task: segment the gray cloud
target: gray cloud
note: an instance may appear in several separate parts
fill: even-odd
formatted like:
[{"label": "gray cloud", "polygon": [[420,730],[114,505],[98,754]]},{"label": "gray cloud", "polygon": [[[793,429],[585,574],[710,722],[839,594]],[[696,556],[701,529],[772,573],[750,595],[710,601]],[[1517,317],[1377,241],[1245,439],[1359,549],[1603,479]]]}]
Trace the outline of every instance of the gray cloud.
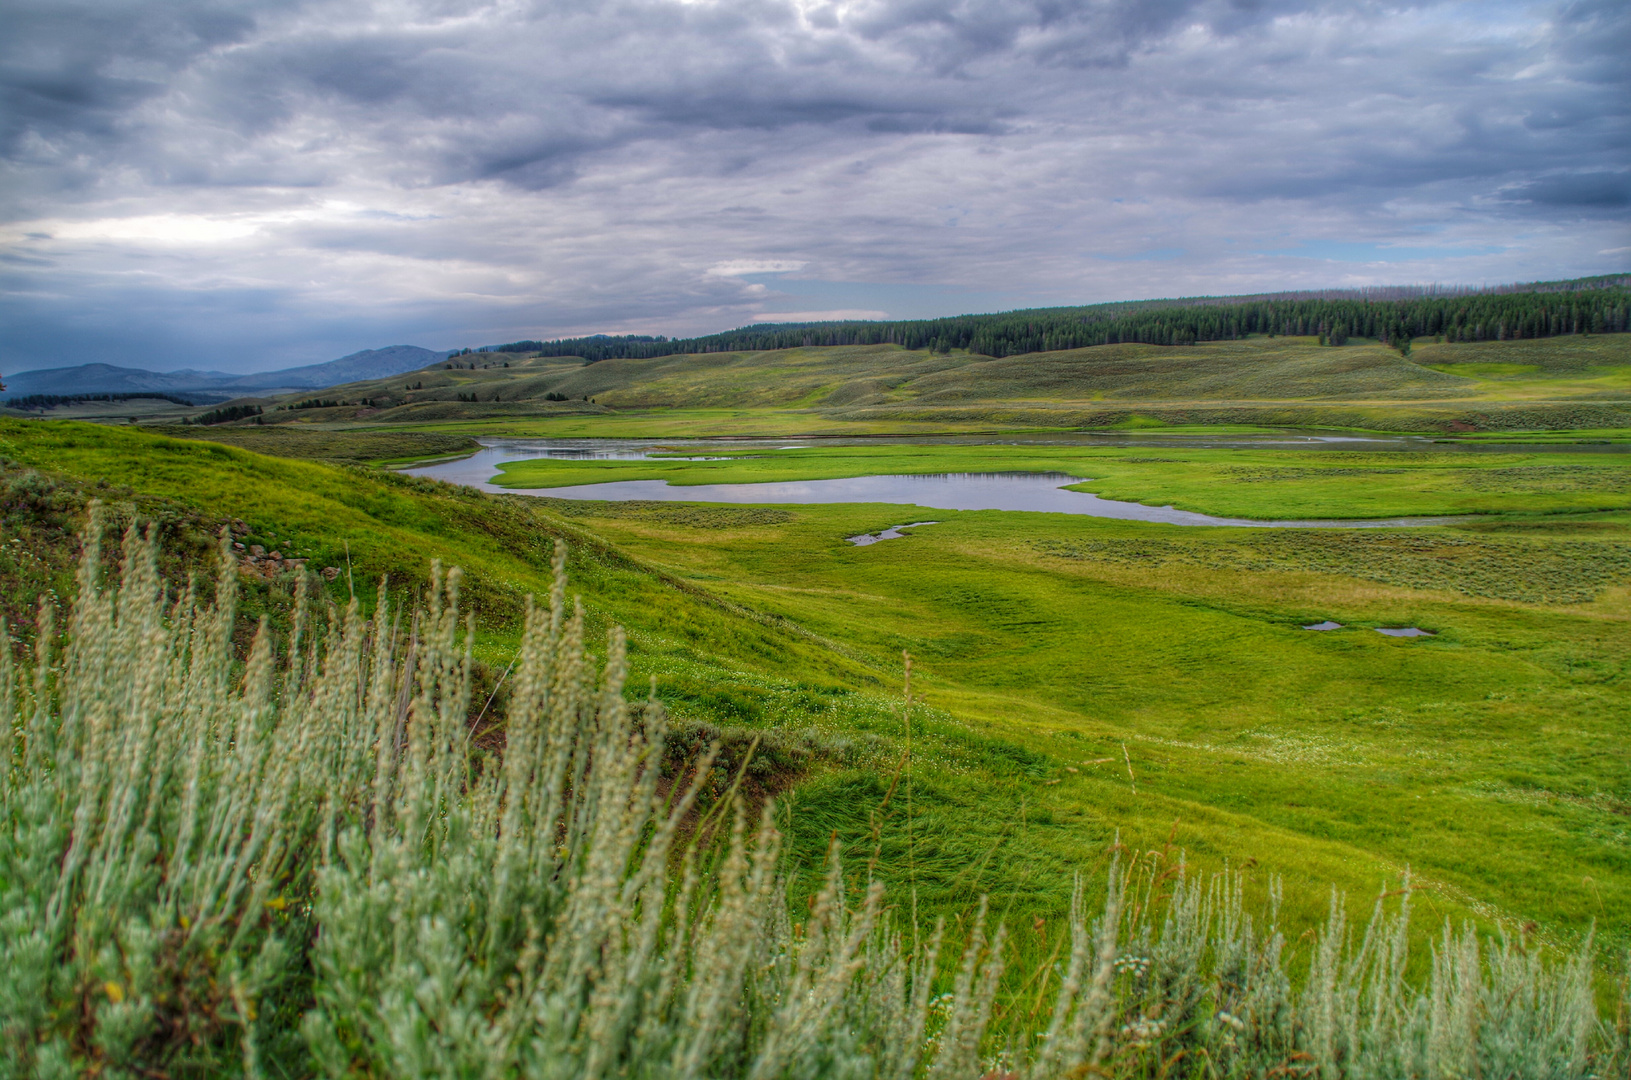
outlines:
[{"label": "gray cloud", "polygon": [[[0,343],[0,370],[92,359],[245,369],[306,361],[411,337],[433,347],[594,330],[706,331],[791,312],[880,310],[915,315],[968,297],[1008,305],[1404,280],[1526,279],[1623,269],[1610,252],[1631,238],[1631,9],[1609,0],[1554,5],[1190,0],[404,0],[0,1],[0,257],[0,317],[17,330]],[[796,268],[755,276],[728,267],[771,263]]]},{"label": "gray cloud", "polygon": [[1598,209],[1631,206],[1631,171],[1623,172],[1594,171],[1550,176],[1517,185],[1511,192],[1514,197],[1547,206]]}]

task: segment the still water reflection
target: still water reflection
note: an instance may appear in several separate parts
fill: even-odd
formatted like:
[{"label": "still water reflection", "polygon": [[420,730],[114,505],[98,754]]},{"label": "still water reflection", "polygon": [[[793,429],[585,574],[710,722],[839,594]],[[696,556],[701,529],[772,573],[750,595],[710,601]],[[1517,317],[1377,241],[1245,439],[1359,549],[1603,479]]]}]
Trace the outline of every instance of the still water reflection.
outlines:
[{"label": "still water reflection", "polygon": [[[692,502],[747,504],[885,503],[948,510],[998,510],[1063,513],[1181,525],[1293,528],[1370,528],[1432,525],[1464,520],[1456,517],[1269,521],[1219,517],[1187,511],[1104,499],[1087,492],[1069,490],[1065,485],[1082,483],[1080,478],[1058,473],[954,473],[923,475],[880,475],[824,480],[674,486],[663,480],[634,480],[528,490],[500,488],[489,483],[499,463],[534,458],[633,460],[661,455],[668,460],[711,460],[705,456],[678,458],[663,444],[605,440],[530,442],[497,441],[467,458],[406,470],[410,473],[500,492],[579,500]],[[787,448],[785,444],[765,443],[766,448]]]}]

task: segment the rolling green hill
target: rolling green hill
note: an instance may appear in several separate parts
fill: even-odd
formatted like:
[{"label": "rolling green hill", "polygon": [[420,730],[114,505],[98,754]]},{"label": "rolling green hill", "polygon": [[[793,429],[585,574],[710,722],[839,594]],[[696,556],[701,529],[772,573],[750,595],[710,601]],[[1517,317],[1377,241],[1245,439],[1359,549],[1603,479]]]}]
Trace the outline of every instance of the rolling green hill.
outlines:
[{"label": "rolling green hill", "polygon": [[[1054,922],[1067,911],[1073,871],[1103,872],[1100,856],[1116,831],[1134,848],[1159,848],[1170,834],[1201,868],[1243,863],[1285,879],[1285,926],[1320,923],[1332,881],[1362,899],[1409,866],[1429,890],[1423,934],[1445,916],[1533,922],[1548,941],[1576,941],[1592,923],[1616,947],[1631,938],[1624,828],[1628,791],[1624,754],[1627,555],[1625,513],[1597,508],[1596,490],[1622,491],[1618,456],[1558,462],[1493,453],[1402,465],[1341,457],[1270,461],[1224,454],[1095,453],[1095,470],[1134,496],[1166,482],[1309,506],[1380,474],[1379,509],[1465,487],[1445,470],[1560,491],[1549,515],[1511,514],[1448,529],[1369,535],[1190,529],[1047,514],[937,511],[941,524],[889,543],[855,548],[843,538],[902,521],[902,508],[868,504],[789,508],[579,503],[482,493],[356,466],[265,456],[234,447],[88,424],[0,420],[0,509],[13,544],[0,545],[0,600],[22,634],[38,597],[71,595],[73,532],[91,495],[163,525],[176,586],[207,565],[208,537],[223,524],[242,528],[239,541],[340,571],[322,586],[335,601],[388,575],[396,592],[419,589],[434,558],[463,568],[488,692],[513,657],[524,595],[545,593],[554,538],[572,544],[571,574],[597,638],[614,622],[629,628],[635,693],[655,676],[657,693],[684,722],[762,735],[771,764],[755,782],[787,790],[791,839],[802,866],[817,867],[830,836],[877,857],[873,872],[896,885],[910,862],[924,912],[964,913],[986,892],[1005,918]],[[912,845],[887,795],[905,735],[898,707],[901,649],[917,657]],[[247,563],[248,613],[287,611],[293,572]],[[298,450],[338,458],[357,436],[304,428]],[[1370,629],[1406,623],[1437,631],[1434,639],[1395,641]],[[1330,617],[1350,629],[1315,635],[1299,627]],[[1498,512],[1527,505],[1521,496],[1479,506]],[[674,463],[702,474],[737,464]]]},{"label": "rolling green hill", "polygon": [[1631,428],[1631,333],[1507,341],[1417,345],[1408,357],[1373,340],[1326,347],[1309,338],[1261,337],[1184,346],[1120,344],[1002,358],[959,352],[945,354],[881,344],[598,360],[491,353],[458,357],[421,372],[284,398],[246,426],[269,424],[407,425],[476,433],[657,435],[1109,427],[1145,424],[1311,426],[1440,431]]},{"label": "rolling green hill", "polygon": [[761,324],[692,339],[632,336],[515,342],[495,350],[602,359],[886,343],[911,349],[964,350],[1000,357],[1119,343],[1174,345],[1241,339],[1256,334],[1313,335],[1337,344],[1360,336],[1394,344],[1417,338],[1465,342],[1540,338],[1581,333],[1623,332],[1631,328],[1631,278],[1624,274],[1472,290],[1405,287],[1135,301],[910,320]]}]

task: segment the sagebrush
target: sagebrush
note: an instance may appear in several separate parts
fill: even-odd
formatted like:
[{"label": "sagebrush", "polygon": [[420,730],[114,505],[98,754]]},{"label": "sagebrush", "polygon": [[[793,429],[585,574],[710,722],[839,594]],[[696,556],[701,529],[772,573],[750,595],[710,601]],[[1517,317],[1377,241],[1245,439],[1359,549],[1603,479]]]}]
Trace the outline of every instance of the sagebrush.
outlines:
[{"label": "sagebrush", "polygon": [[[1095,915],[1081,878],[1057,961],[1031,972],[1005,972],[1006,932],[976,911],[957,940],[901,917],[912,906],[875,885],[850,893],[836,846],[809,911],[789,911],[780,839],[768,807],[753,828],[738,805],[698,800],[710,761],[665,779],[663,709],[625,702],[623,637],[613,632],[599,672],[584,640],[583,612],[566,604],[563,549],[547,607],[529,607],[499,752],[471,742],[471,631],[458,610],[459,572],[435,570],[424,610],[319,608],[302,589],[288,642],[277,651],[265,625],[240,663],[231,645],[237,570],[225,549],[214,590],[166,594],[153,533],[127,530],[116,585],[105,581],[94,509],[63,647],[44,607],[31,663],[0,652],[0,1076],[665,1077],[1087,1077],[1572,1077],[1628,1075],[1627,1000],[1600,1019],[1591,946],[1552,962],[1517,941],[1444,930],[1421,980],[1408,978],[1408,885],[1355,936],[1339,897],[1302,962],[1277,927],[1277,899],[1250,915],[1241,880],[1116,858]],[[1043,1030],[1016,1020],[1051,1001]]]}]

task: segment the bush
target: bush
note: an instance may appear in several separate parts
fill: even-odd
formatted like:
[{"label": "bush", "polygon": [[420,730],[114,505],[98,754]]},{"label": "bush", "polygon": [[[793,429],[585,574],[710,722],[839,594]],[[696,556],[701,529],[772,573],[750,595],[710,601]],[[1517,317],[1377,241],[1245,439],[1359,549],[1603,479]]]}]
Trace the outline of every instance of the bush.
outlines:
[{"label": "bush", "polygon": [[656,701],[633,715],[623,696],[624,642],[614,630],[599,677],[585,648],[582,610],[566,607],[562,546],[548,608],[529,608],[499,755],[470,740],[471,628],[458,611],[459,572],[434,570],[430,606],[405,622],[387,607],[315,610],[303,587],[281,663],[264,623],[240,668],[231,651],[236,576],[225,546],[214,600],[168,595],[158,574],[155,533],[128,529],[116,587],[102,580],[99,512],[93,509],[63,652],[43,614],[36,659],[24,673],[0,657],[0,1076],[819,1077],[970,1078],[1001,1069],[1028,1076],[1587,1076],[1626,1068],[1626,1025],[1598,1025],[1590,943],[1555,965],[1519,944],[1446,931],[1421,988],[1406,980],[1408,885],[1394,910],[1382,900],[1356,946],[1336,897],[1304,980],[1293,982],[1273,898],[1260,923],[1246,913],[1239,877],[1190,878],[1180,862],[1141,858],[1112,868],[1103,911],[1092,920],[1078,879],[1064,960],[1033,972],[1018,996],[1053,1002],[1042,1031],[1018,1022],[1018,997],[1003,991],[1005,932],[976,913],[957,962],[939,965],[942,932],[892,924],[877,884],[850,904],[836,845],[822,891],[794,924],[769,807],[751,831],[740,808],[723,842],[698,845],[729,799],[696,821],[706,753],[686,791],[663,792],[666,722]]},{"label": "bush", "polygon": [[263,409],[260,405],[242,404],[224,406],[204,413],[194,418],[183,418],[183,424],[210,426],[227,423],[237,420],[263,416]]}]

